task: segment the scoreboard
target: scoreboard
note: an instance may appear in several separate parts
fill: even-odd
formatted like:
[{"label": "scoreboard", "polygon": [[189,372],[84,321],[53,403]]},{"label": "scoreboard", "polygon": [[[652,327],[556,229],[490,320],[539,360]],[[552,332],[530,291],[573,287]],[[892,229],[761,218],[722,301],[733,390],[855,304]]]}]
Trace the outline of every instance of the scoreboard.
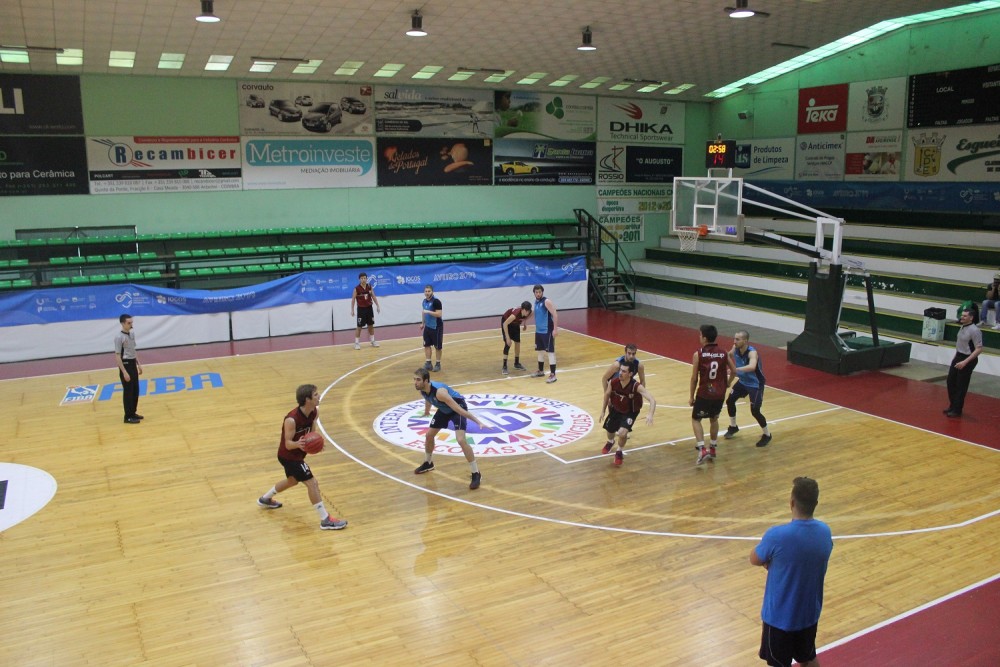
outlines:
[{"label": "scoreboard", "polygon": [[706,142],[706,169],[732,169],[735,165],[736,142],[733,140],[718,140]]},{"label": "scoreboard", "polygon": [[928,128],[949,126],[1000,123],[1000,64],[979,67],[914,75],[910,76],[907,123],[907,128]]}]

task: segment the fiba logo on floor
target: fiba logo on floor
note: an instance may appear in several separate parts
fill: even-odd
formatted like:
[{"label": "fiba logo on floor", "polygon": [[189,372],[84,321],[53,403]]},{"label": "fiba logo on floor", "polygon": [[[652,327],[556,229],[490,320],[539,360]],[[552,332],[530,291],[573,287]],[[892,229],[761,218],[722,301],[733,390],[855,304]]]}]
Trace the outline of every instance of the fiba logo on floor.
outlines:
[{"label": "fiba logo on floor", "polygon": [[[590,414],[576,406],[555,399],[514,394],[471,394],[466,397],[467,407],[485,424],[485,429],[472,422],[468,423],[467,438],[477,457],[498,457],[530,454],[576,442],[587,436],[593,428],[594,422]],[[419,400],[396,406],[380,414],[373,423],[374,431],[384,440],[398,446],[422,452],[431,416],[424,416],[425,401]],[[461,456],[462,452],[451,430],[443,430],[438,434],[435,454]]]}]

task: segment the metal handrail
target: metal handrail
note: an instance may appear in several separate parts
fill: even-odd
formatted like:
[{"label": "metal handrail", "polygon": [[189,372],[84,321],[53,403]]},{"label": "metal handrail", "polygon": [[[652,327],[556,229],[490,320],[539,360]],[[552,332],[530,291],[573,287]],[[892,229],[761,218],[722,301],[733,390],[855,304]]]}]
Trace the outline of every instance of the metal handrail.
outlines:
[{"label": "metal handrail", "polygon": [[[617,237],[605,227],[592,215],[584,209],[574,209],[574,214],[578,223],[580,235],[587,237],[591,255],[604,259],[603,251],[607,248],[614,261],[613,268],[617,274],[621,276],[626,288],[630,292],[630,297],[634,299],[635,287],[635,272],[629,259],[625,254]],[[603,306],[608,307],[603,294],[597,289],[598,294]]]}]

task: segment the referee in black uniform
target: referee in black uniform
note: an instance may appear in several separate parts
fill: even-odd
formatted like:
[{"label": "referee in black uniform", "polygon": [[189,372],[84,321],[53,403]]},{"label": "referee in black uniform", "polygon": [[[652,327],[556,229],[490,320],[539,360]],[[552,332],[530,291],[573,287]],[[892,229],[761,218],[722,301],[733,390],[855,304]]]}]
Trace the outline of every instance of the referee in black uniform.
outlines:
[{"label": "referee in black uniform", "polygon": [[137,358],[132,315],[125,313],[120,316],[121,332],[115,337],[114,344],[115,355],[119,371],[119,375],[123,389],[124,423],[137,424],[144,418],[136,412],[139,396],[139,377],[142,373],[142,367]]}]

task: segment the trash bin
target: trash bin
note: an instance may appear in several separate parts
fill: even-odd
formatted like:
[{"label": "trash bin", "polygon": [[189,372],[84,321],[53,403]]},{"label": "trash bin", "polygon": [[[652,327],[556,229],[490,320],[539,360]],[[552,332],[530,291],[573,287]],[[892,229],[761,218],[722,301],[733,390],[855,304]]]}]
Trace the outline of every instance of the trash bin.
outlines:
[{"label": "trash bin", "polygon": [[932,307],[924,310],[924,316],[922,338],[929,341],[940,341],[944,339],[946,314],[945,309]]}]

